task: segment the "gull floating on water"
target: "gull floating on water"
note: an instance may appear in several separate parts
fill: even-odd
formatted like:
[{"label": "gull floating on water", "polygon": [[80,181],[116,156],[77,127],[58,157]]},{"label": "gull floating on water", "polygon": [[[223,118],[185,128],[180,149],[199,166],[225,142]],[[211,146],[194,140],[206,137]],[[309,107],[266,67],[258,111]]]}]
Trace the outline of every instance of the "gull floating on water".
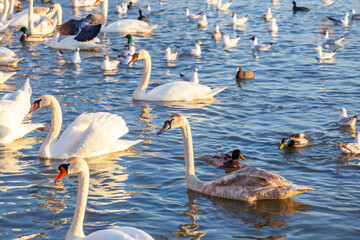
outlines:
[{"label": "gull floating on water", "polygon": [[201,49],[200,45],[203,44],[200,40],[197,40],[195,44],[195,48],[193,49],[184,47],[180,47],[180,51],[181,53],[190,54],[196,56],[198,56],[198,58],[201,54]]},{"label": "gull floating on water", "polygon": [[331,6],[334,5],[336,0],[322,0],[323,5],[322,8],[323,9]]},{"label": "gull floating on water", "polygon": [[323,53],[322,48],[320,45],[318,46],[314,49],[318,51],[317,52],[316,58],[319,59],[323,60],[326,59],[331,59],[336,53],[337,49],[334,50],[330,52],[324,52]]},{"label": "gull floating on water", "polygon": [[338,146],[340,150],[344,153],[352,154],[356,154],[360,153],[360,132],[356,132],[355,140],[354,143],[351,143],[345,144],[339,141],[338,142]]},{"label": "gull floating on water", "polygon": [[261,51],[268,50],[271,46],[275,44],[276,43],[264,44],[258,44],[257,37],[253,36],[255,37],[250,38],[253,42],[252,41],[251,49],[254,51]]},{"label": "gull floating on water", "polygon": [[190,12],[188,8],[186,8],[186,19],[198,19],[203,13],[203,11],[200,12],[196,14],[190,14]]},{"label": "gull floating on water", "polygon": [[219,25],[217,23],[215,26],[215,30],[212,34],[211,37],[216,41],[220,40],[221,38],[221,33],[219,29]]},{"label": "gull floating on water", "polygon": [[351,116],[353,117],[348,117],[346,108],[342,107],[340,109],[334,110],[340,112],[340,116],[338,122],[339,125],[344,126],[355,126],[358,117],[356,116],[358,115]]},{"label": "gull floating on water", "polygon": [[178,51],[178,50],[173,51],[175,52],[171,52],[171,48],[169,46],[166,50],[166,52],[164,58],[167,61],[175,61],[177,57]]},{"label": "gull floating on water", "polygon": [[230,39],[229,35],[227,34],[226,33],[223,37],[223,46],[224,48],[228,48],[235,47],[240,39],[239,35],[236,36],[238,37]]},{"label": "gull floating on water", "polygon": [[222,0],[219,0],[217,6],[217,10],[219,10],[223,11],[228,10],[228,9],[231,5],[232,4],[232,0],[229,1],[229,2],[222,4]]},{"label": "gull floating on water", "polygon": [[344,35],[340,37],[332,38],[329,37],[329,33],[326,29],[323,33],[324,34],[323,41],[323,45],[337,45],[341,44],[341,40],[342,42],[347,36],[348,35]]},{"label": "gull floating on water", "polygon": [[101,70],[106,71],[112,70],[116,69],[116,68],[120,62],[116,59],[115,59],[111,61],[110,62],[109,57],[110,56],[106,55],[104,56],[104,60],[101,66]]},{"label": "gull floating on water", "polygon": [[269,21],[272,17],[271,8],[268,8],[267,11],[268,12],[263,15],[263,19],[266,21]]},{"label": "gull floating on water", "polygon": [[348,21],[349,13],[345,13],[344,19],[338,20],[331,17],[326,17],[330,20],[335,24],[338,25],[344,25],[342,26],[347,27],[348,25]]},{"label": "gull floating on water", "polygon": [[233,12],[232,15],[232,21],[233,25],[244,25],[245,23],[246,21],[247,23],[248,17],[247,15],[244,17],[238,19],[236,15],[237,14]]},{"label": "gull floating on water", "polygon": [[349,15],[349,18],[353,20],[360,20],[360,14],[356,14],[356,13],[355,9],[352,9],[352,11]]},{"label": "gull floating on water", "polygon": [[199,28],[203,28],[207,27],[208,23],[207,18],[205,13],[204,12],[199,20],[198,18],[198,26]]},{"label": "gull floating on water", "polygon": [[60,57],[67,63],[74,63],[78,64],[81,63],[80,53],[80,49],[78,48],[77,48],[72,56],[65,55],[60,49],[59,51]]},{"label": "gull floating on water", "polygon": [[182,80],[195,83],[196,84],[200,83],[199,82],[198,75],[198,69],[196,68],[193,69],[193,74],[192,76],[186,75],[181,73],[179,74],[182,79]]},{"label": "gull floating on water", "polygon": [[147,15],[158,15],[166,10],[166,9],[155,10],[151,10],[151,6],[149,5],[147,5]]},{"label": "gull floating on water", "polygon": [[271,21],[268,27],[268,31],[275,32],[279,31],[278,30],[278,25],[276,23],[276,18],[273,18],[269,21]]},{"label": "gull floating on water", "polygon": [[125,1],[121,4],[116,6],[116,7],[118,14],[126,15],[124,14],[126,14],[128,9],[126,1]]}]

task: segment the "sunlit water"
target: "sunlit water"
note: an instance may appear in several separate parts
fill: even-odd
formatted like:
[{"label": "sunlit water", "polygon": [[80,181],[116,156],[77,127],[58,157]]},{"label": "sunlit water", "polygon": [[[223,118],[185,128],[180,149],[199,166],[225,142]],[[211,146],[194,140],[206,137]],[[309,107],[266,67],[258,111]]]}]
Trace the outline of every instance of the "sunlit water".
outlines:
[{"label": "sunlit water", "polygon": [[[239,16],[250,15],[246,27],[231,27],[231,11],[217,13],[214,7],[207,9],[203,1],[185,1],[167,0],[160,7],[168,9],[162,15],[151,17],[148,22],[159,26],[152,35],[134,35],[138,50],[144,48],[150,52],[153,62],[152,74],[149,88],[179,79],[179,72],[191,72],[194,67],[198,67],[200,83],[213,87],[227,86],[226,90],[216,96],[213,101],[203,103],[169,104],[133,102],[132,93],[142,77],[143,63],[138,61],[131,67],[122,67],[111,73],[102,73],[100,67],[104,54],[110,54],[112,60],[117,54],[110,48],[120,48],[126,42],[120,38],[125,34],[108,34],[100,36],[103,47],[97,52],[81,52],[82,61],[81,65],[66,65],[59,58],[56,51],[48,48],[46,43],[33,43],[23,46],[17,41],[21,35],[12,29],[3,35],[2,43],[26,59],[19,63],[18,74],[0,87],[1,94],[18,89],[28,76],[31,80],[34,98],[44,94],[53,94],[60,101],[63,112],[63,128],[83,112],[105,111],[118,114],[125,119],[130,130],[125,139],[143,139],[144,141],[125,152],[111,154],[88,160],[91,178],[84,228],[86,234],[112,226],[130,226],[142,229],[157,239],[229,239],[233,238],[252,239],[357,239],[360,233],[359,157],[342,155],[337,147],[337,139],[347,143],[353,141],[355,130],[340,128],[337,124],[338,114],[333,111],[341,106],[347,107],[349,114],[359,114],[360,67],[358,51],[360,22],[350,22],[349,27],[334,26],[326,19],[327,15],[339,18],[353,7],[360,12],[360,3],[351,0],[337,1],[335,5],[323,11],[319,0],[305,0],[297,4],[309,7],[311,12],[293,14],[291,1],[233,1],[231,8]],[[76,176],[66,177],[59,184],[54,183],[60,161],[38,159],[38,149],[48,133],[50,114],[49,109],[41,109],[25,120],[46,123],[46,128],[30,133],[24,138],[0,147],[0,239],[63,239],[70,225],[75,205],[77,184]],[[157,137],[156,132],[170,115],[179,111],[188,117],[193,134],[196,170],[201,180],[212,180],[225,174],[226,170],[209,164],[211,155],[240,148],[246,158],[246,166],[263,168],[281,175],[297,184],[309,186],[315,189],[287,200],[261,201],[252,204],[209,197],[186,189],[182,139],[179,130],[171,130]],[[321,42],[323,29],[333,29],[332,35],[348,35],[333,61],[320,63],[316,60],[314,47]],[[175,62],[167,64],[163,59],[165,47],[176,45],[192,47],[197,39],[205,43],[202,47],[203,53],[199,59],[183,55]],[[311,145],[301,150],[278,150],[279,140],[295,132],[304,132],[311,139]],[[209,37],[216,23],[220,24],[221,33],[241,37],[238,47],[223,51],[221,43],[216,43]],[[208,29],[198,31],[196,21],[185,21],[185,6],[193,13],[206,10],[209,23]],[[273,36],[269,34],[262,15],[270,5],[278,21],[279,32]],[[250,39],[253,35],[257,35],[260,42],[276,42],[269,52],[261,52],[254,56],[250,50]],[[234,78],[239,64],[245,70],[256,70],[256,79],[237,84]],[[114,8],[121,1],[110,1],[108,22],[118,19]],[[74,10],[63,1],[64,21],[74,16]],[[135,9],[128,11],[128,18],[136,19],[138,7],[155,1],[140,1]],[[100,8],[79,8],[76,16],[81,17],[92,11],[100,12]],[[161,8],[154,4],[153,9]]]}]

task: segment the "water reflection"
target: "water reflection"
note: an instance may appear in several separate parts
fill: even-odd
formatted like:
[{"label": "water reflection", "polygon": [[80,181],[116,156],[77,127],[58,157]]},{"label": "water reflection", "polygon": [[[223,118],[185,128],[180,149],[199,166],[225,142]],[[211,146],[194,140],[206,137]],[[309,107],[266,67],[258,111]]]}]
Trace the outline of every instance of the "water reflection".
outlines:
[{"label": "water reflection", "polygon": [[[196,199],[203,198],[210,200],[213,206],[219,206],[228,212],[233,213],[231,217],[234,220],[239,219],[245,224],[253,228],[262,230],[267,227],[274,228],[282,228],[291,225],[291,219],[290,215],[296,213],[302,213],[309,212],[309,205],[299,203],[291,198],[280,200],[269,200],[257,201],[254,203],[249,203],[241,201],[231,200],[222,198],[214,197],[190,190],[187,191],[189,199],[190,210],[193,209],[192,216],[194,226],[197,212],[201,213],[201,212],[196,203]],[[281,235],[277,235],[265,239],[278,239],[288,236],[284,233]],[[250,238],[259,239],[258,237],[240,236],[234,236],[234,238]],[[187,213],[192,212],[187,209]],[[217,214],[221,214],[218,211]]]}]

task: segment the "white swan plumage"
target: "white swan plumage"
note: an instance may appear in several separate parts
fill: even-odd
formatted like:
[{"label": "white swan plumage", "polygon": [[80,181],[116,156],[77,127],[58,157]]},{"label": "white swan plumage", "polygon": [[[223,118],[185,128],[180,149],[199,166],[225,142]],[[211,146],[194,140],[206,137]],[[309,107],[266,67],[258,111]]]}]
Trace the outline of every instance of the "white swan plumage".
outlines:
[{"label": "white swan plumage", "polygon": [[17,66],[17,63],[22,60],[24,59],[16,57],[16,53],[11,50],[5,47],[0,47],[0,65],[9,66]]},{"label": "white swan plumage", "polygon": [[133,145],[142,141],[140,140],[130,141],[118,139],[129,131],[124,120],[120,116],[104,112],[90,113],[84,113],[77,117],[65,130],[59,138],[59,136],[62,123],[62,117],[61,108],[56,98],[50,95],[44,95],[35,101],[31,112],[40,107],[48,107],[51,111],[51,124],[49,132],[39,151],[39,157],[43,158],[66,159],[70,157],[93,157],[113,152],[122,151],[127,149]]},{"label": "white swan plumage", "polygon": [[1,72],[0,70],[0,84],[4,83],[5,82],[11,77],[17,73],[15,72]]},{"label": "white swan plumage", "polygon": [[218,93],[224,90],[226,87],[212,89],[207,86],[190,82],[179,81],[167,83],[154,88],[148,92],[146,92],[147,87],[150,79],[151,71],[151,59],[150,55],[147,51],[143,49],[133,55],[133,59],[129,62],[131,63],[137,60],[144,60],[144,71],[142,79],[138,86],[135,90],[133,94],[133,100],[158,101],[191,101],[195,100],[208,99],[214,97]]},{"label": "white swan plumage", "polygon": [[22,88],[13,93],[6,94],[1,98],[0,103],[0,143],[6,143],[11,142],[22,137],[31,131],[35,129],[43,126],[43,124],[24,124],[22,123],[26,114],[28,114],[31,106],[30,99],[32,91],[29,80],[28,78]]},{"label": "white swan plumage", "polygon": [[[105,17],[105,22],[101,29],[102,32],[109,33],[115,33],[119,32],[124,33],[150,33],[153,31],[152,30],[156,29],[158,25],[151,26],[147,23],[143,21],[139,20],[131,19],[126,19],[118,20],[107,25],[106,24],[108,12],[108,0],[104,0],[102,4],[103,4],[103,8],[102,8],[104,19]],[[100,3],[100,0],[95,1]]]},{"label": "white swan plumage", "polygon": [[83,225],[85,213],[88,194],[89,186],[89,170],[88,165],[84,159],[76,157],[74,157],[65,161],[60,165],[58,169],[60,172],[56,178],[55,183],[59,180],[66,175],[71,174],[78,174],[78,191],[75,209],[71,225],[66,235],[65,240],[103,240],[107,239],[126,240],[154,240],[149,234],[139,229],[131,227],[116,227],[98,231],[94,232],[89,235],[85,236],[83,229]]},{"label": "white swan plumage", "polygon": [[158,131],[158,135],[170,129],[178,127],[180,128],[183,138],[184,146],[184,154],[186,174],[186,184],[189,189],[209,195],[219,197],[236,200],[251,202],[258,200],[273,199],[283,199],[291,197],[297,194],[312,190],[311,188],[293,184],[281,176],[259,168],[254,167],[241,169],[228,174],[213,181],[202,181],[197,178],[195,174],[194,159],[193,146],[190,125],[187,119],[184,115],[178,113],[173,115],[167,120],[162,128]]}]

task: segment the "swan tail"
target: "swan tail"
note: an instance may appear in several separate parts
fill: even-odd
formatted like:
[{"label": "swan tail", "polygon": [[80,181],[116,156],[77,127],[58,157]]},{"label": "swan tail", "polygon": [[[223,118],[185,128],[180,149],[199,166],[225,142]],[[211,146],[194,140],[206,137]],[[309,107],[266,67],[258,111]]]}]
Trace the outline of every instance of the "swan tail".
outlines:
[{"label": "swan tail", "polygon": [[226,87],[222,87],[220,88],[216,88],[212,89],[211,94],[210,92],[209,97],[212,97],[226,89]]},{"label": "swan tail", "polygon": [[13,58],[15,59],[8,64],[11,66],[17,66],[18,62],[24,59],[25,58]]},{"label": "swan tail", "polygon": [[114,150],[115,151],[124,151],[128,149],[134,145],[139,143],[143,141],[144,140],[125,140],[119,139],[117,142],[116,146]]},{"label": "swan tail", "polygon": [[158,24],[151,26],[146,29],[150,32],[158,27]]}]

